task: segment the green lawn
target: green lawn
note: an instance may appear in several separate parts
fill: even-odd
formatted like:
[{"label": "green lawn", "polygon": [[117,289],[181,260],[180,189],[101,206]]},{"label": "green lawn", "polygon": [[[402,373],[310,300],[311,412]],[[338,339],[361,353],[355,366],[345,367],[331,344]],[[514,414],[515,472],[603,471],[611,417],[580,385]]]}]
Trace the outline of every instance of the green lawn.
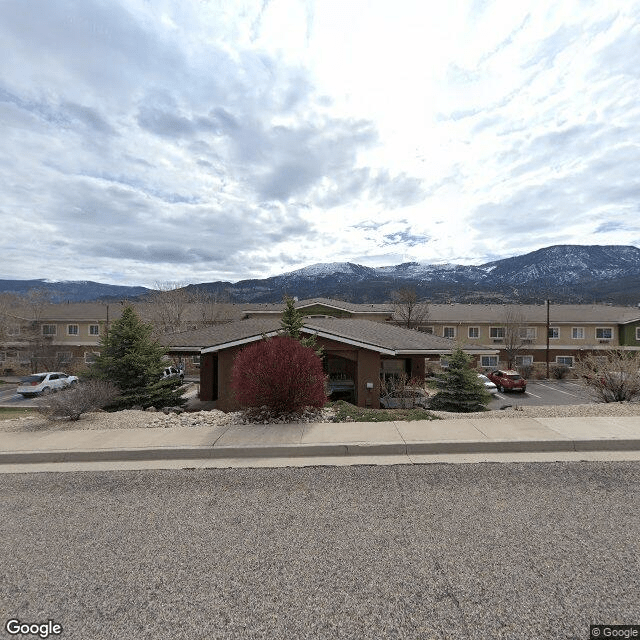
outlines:
[{"label": "green lawn", "polygon": [[434,415],[429,411],[421,408],[407,409],[368,409],[355,406],[342,400],[331,402],[326,405],[334,408],[336,412],[336,422],[343,422],[349,421],[360,422],[410,421],[419,420],[436,420],[441,418]]},{"label": "green lawn", "polygon": [[17,418],[22,417],[28,417],[37,416],[38,414],[37,410],[33,409],[25,408],[0,408],[0,420],[5,420]]}]

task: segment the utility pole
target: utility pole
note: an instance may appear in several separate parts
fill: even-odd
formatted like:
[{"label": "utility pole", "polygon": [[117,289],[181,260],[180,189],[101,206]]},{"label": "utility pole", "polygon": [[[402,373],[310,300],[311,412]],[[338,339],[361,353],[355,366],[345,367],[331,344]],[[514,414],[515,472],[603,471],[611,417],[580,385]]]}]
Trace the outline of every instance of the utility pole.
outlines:
[{"label": "utility pole", "polygon": [[549,342],[550,320],[550,301],[548,298],[546,301],[546,378],[549,379]]}]

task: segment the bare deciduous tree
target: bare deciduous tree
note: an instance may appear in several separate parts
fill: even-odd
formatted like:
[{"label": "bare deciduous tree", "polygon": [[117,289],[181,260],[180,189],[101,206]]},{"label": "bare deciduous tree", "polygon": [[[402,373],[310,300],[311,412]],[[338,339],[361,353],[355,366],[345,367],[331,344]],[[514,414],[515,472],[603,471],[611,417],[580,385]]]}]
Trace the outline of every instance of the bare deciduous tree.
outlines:
[{"label": "bare deciduous tree", "polygon": [[516,357],[521,353],[525,345],[529,344],[529,339],[525,334],[526,329],[524,316],[521,312],[511,307],[507,307],[502,317],[502,325],[504,328],[503,349],[507,357],[508,368],[514,368]]},{"label": "bare deciduous tree", "polygon": [[146,296],[146,302],[142,305],[137,305],[136,309],[142,318],[153,326],[155,335],[176,332],[213,325],[224,320],[224,311],[223,296],[215,292],[210,292],[202,288],[190,288],[184,283],[156,283],[155,290]]},{"label": "bare deciduous tree", "polygon": [[419,299],[415,289],[405,287],[400,289],[392,294],[392,299],[394,306],[394,314],[399,321],[407,328],[411,329],[417,327],[428,320],[429,312],[428,302]]},{"label": "bare deciduous tree", "polygon": [[640,396],[640,356],[634,352],[613,349],[597,355],[593,353],[577,360],[574,370],[597,402],[611,402],[632,401]]}]

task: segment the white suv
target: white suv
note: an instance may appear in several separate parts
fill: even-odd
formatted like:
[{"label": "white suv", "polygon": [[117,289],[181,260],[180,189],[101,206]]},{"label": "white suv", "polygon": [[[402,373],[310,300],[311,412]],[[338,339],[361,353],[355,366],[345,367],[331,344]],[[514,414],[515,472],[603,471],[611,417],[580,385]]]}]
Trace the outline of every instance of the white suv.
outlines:
[{"label": "white suv", "polygon": [[62,372],[44,372],[34,374],[24,378],[22,380],[17,388],[16,392],[25,397],[40,395],[44,395],[77,384],[78,380],[77,376],[70,376]]},{"label": "white suv", "polygon": [[184,372],[180,370],[174,366],[169,366],[171,367],[166,367],[163,371],[162,378],[163,380],[167,379],[178,378],[182,381],[184,380]]}]

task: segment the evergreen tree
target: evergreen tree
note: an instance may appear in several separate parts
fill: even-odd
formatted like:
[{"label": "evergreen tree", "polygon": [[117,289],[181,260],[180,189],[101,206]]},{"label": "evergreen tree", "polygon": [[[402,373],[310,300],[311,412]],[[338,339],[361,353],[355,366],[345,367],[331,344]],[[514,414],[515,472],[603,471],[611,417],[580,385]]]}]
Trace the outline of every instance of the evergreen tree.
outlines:
[{"label": "evergreen tree", "polygon": [[438,391],[428,404],[431,409],[455,412],[472,412],[485,410],[487,405],[491,398],[489,393],[485,389],[483,383],[477,376],[477,372],[470,368],[470,359],[459,346],[454,351],[449,361],[448,369],[438,376]]},{"label": "evergreen tree", "polygon": [[125,409],[135,406],[150,407],[182,406],[186,401],[182,397],[181,383],[179,379],[162,379],[162,372],[166,365],[163,358],[167,351],[151,337],[153,328],[139,319],[132,307],[126,307],[120,319],[112,323],[108,331],[100,340],[100,355],[89,371],[92,377],[109,381],[117,386],[121,393],[116,402],[106,408],[112,410]]},{"label": "evergreen tree", "polygon": [[312,348],[318,356],[322,357],[323,348],[316,345],[315,336],[313,335],[303,338],[300,335],[300,331],[304,324],[304,319],[301,313],[295,307],[295,302],[293,298],[285,296],[285,302],[286,306],[281,321],[281,326],[284,334],[297,340],[304,346]]}]

